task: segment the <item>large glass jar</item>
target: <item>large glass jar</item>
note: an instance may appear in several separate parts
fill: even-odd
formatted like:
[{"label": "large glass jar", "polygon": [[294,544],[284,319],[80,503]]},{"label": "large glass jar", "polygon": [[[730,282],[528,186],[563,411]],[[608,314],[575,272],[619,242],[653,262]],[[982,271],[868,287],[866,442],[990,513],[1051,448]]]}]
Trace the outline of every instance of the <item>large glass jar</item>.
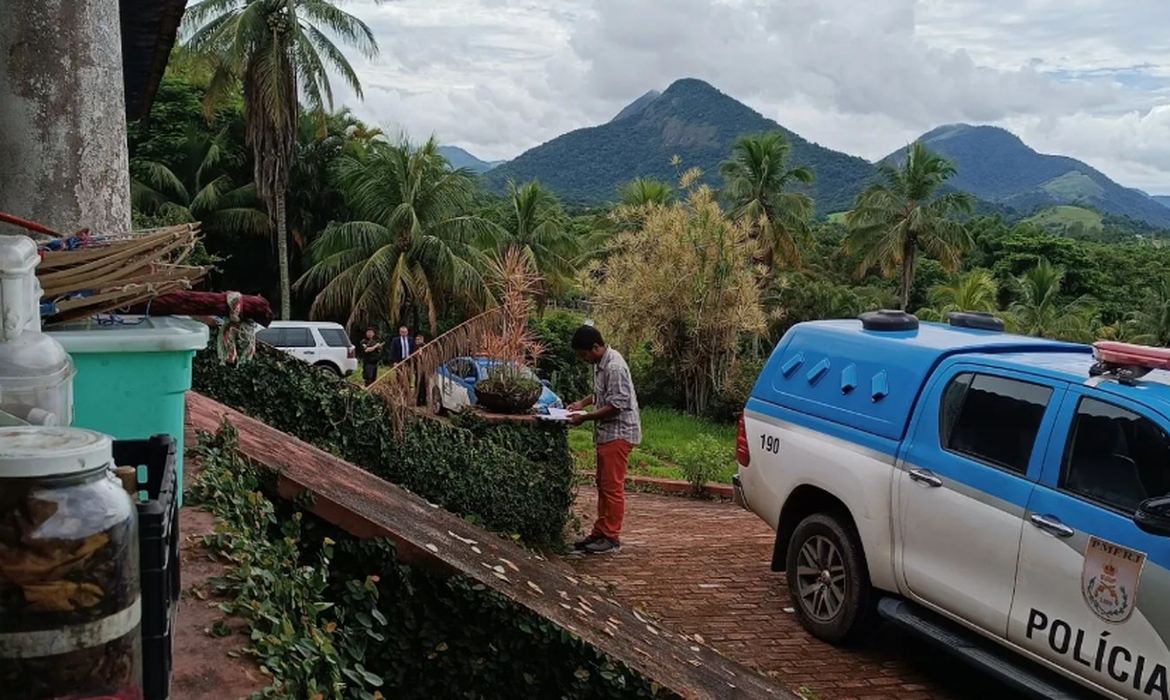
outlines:
[{"label": "large glass jar", "polygon": [[112,443],[108,436],[80,429],[26,426],[0,429],[0,687],[3,700],[57,700],[63,698],[111,697],[133,700],[141,697],[141,660],[138,539],[136,513],[129,495],[112,472]]}]

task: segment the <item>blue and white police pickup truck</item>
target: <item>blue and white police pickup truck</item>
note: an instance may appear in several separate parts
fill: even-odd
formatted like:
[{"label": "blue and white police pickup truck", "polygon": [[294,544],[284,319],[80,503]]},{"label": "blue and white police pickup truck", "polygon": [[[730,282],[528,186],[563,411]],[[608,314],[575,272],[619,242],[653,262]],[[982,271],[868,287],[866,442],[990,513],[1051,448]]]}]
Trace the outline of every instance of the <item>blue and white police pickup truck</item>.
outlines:
[{"label": "blue and white police pickup truck", "polygon": [[1170,351],[1112,343],[1092,347],[1006,334],[995,317],[955,313],[948,324],[927,324],[901,312],[875,312],[858,319],[797,324],[781,339],[755,386],[740,423],[735,498],[777,531],[772,570],[784,571],[796,614],[808,632],[832,644],[856,641],[877,616],[926,636],[1015,687],[1041,697],[1083,697],[1087,690],[1113,698],[1170,700],[1170,370]]}]

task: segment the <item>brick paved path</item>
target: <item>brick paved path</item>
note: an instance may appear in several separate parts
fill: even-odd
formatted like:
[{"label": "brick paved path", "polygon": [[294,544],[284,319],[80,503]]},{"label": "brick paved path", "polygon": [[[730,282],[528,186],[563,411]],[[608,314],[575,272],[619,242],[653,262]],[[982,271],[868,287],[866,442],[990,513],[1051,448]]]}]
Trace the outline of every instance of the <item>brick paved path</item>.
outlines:
[{"label": "brick paved path", "polygon": [[[669,496],[628,493],[622,552],[611,556],[567,559],[575,570],[615,584],[617,598],[655,614],[679,633],[698,635],[725,655],[782,679],[794,690],[804,687],[821,700],[974,700],[978,699],[1019,700],[1006,688],[926,646],[923,642],[883,625],[862,649],[847,651],[826,645],[808,636],[791,613],[783,575],[770,572],[769,562],[775,535],[755,516],[725,502],[707,502]],[[587,528],[595,508],[595,495],[591,487],[580,487],[576,508]]]}]

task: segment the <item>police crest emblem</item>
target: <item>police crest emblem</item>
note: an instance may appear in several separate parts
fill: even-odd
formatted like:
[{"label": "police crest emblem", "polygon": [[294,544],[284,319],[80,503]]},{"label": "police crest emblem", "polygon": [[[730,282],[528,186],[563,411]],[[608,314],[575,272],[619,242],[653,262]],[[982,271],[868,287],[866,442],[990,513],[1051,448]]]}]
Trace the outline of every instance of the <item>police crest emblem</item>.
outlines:
[{"label": "police crest emblem", "polygon": [[1110,623],[1121,623],[1128,620],[1136,606],[1137,591],[1146,558],[1146,554],[1090,536],[1085,552],[1081,586],[1085,602],[1091,611],[1101,619]]}]

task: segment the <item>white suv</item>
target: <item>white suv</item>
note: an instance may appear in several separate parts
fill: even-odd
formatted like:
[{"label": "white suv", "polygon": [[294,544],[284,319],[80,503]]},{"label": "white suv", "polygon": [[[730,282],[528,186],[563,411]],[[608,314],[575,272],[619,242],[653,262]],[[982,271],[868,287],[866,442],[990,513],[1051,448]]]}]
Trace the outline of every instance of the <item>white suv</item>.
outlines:
[{"label": "white suv", "polygon": [[358,364],[354,347],[341,324],[327,322],[277,321],[257,334],[257,339],[314,366],[328,370],[344,378],[356,371]]}]

